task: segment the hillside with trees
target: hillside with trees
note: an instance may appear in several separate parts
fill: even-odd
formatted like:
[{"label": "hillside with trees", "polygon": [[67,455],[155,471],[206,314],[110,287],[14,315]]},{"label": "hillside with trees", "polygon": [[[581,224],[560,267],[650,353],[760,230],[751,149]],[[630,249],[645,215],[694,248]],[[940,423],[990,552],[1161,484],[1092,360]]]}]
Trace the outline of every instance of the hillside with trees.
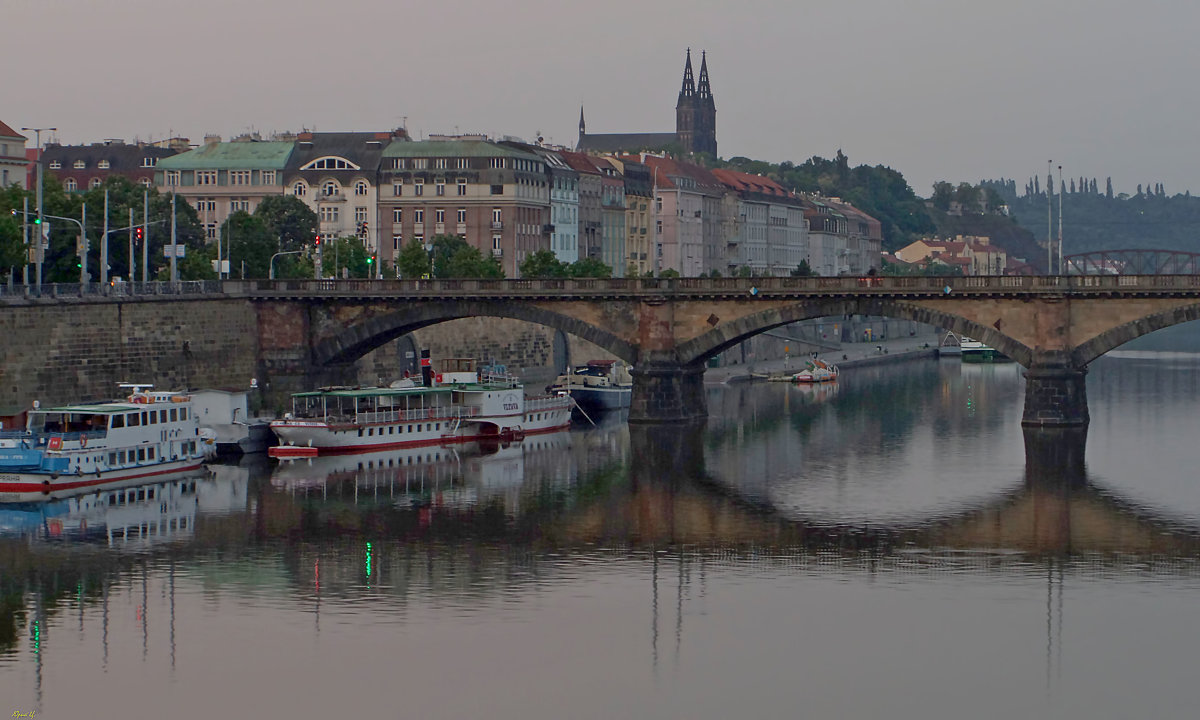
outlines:
[{"label": "hillside with trees", "polygon": [[984,181],[982,185],[998,195],[1008,204],[1012,217],[1039,239],[1047,236],[1047,200],[1052,212],[1050,234],[1056,238],[1058,234],[1060,193],[1061,197],[1064,253],[1068,255],[1098,250],[1133,249],[1160,249],[1200,252],[1200,199],[1186,193],[1169,195],[1161,183],[1138,185],[1135,194],[1114,193],[1110,177],[1099,183],[1095,178],[1066,179],[1062,182],[1035,177],[1026,183],[1020,195],[1015,181],[1005,179]]}]

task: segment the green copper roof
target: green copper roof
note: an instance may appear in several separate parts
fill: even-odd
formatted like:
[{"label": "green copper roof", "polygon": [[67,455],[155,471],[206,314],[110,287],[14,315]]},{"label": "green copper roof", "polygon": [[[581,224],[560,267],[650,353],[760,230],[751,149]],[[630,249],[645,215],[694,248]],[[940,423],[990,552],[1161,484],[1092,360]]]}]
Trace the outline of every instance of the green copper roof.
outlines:
[{"label": "green copper roof", "polygon": [[403,158],[466,157],[512,157],[540,161],[536,155],[486,141],[461,140],[459,141],[394,141],[387,146],[383,152],[383,157]]},{"label": "green copper roof", "polygon": [[283,169],[294,147],[293,142],[267,141],[265,142],[234,142],[210,144],[181,154],[159,160],[155,169],[182,170],[207,169]]}]

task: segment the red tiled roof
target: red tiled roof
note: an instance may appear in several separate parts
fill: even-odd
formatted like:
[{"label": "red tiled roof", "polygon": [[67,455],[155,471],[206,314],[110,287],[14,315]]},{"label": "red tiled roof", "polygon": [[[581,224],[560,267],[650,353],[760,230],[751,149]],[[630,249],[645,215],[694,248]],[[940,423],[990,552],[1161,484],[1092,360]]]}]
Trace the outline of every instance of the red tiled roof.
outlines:
[{"label": "red tiled roof", "polygon": [[711,171],[713,176],[732,189],[782,197],[790,197],[791,194],[775,181],[769,178],[729,169],[715,169]]},{"label": "red tiled roof", "polygon": [[578,172],[592,174],[601,174],[601,170],[596,164],[591,157],[583,153],[562,150],[557,152],[567,165]]},{"label": "red tiled roof", "polygon": [[26,139],[12,128],[0,120],[0,136]]}]

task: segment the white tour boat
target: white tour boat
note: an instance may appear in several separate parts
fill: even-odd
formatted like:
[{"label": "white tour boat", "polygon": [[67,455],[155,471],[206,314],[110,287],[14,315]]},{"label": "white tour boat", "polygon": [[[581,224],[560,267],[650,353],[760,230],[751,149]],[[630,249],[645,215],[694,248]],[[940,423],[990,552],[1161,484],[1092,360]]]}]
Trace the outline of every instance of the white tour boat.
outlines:
[{"label": "white tour boat", "polygon": [[468,442],[500,442],[518,440],[528,434],[552,432],[569,426],[573,400],[567,395],[527,397],[520,382],[512,376],[476,368],[475,360],[458,358],[446,360],[444,371],[430,375],[428,384],[420,385],[407,378],[388,387],[328,388],[292,395],[293,411],[270,425],[281,443],[267,451],[272,457],[292,457]]},{"label": "white tour boat", "polygon": [[567,393],[574,399],[578,407],[585,412],[618,410],[630,407],[632,392],[632,378],[627,365],[615,360],[593,360],[584,365],[576,366],[557,378],[546,390],[552,393]]},{"label": "white tour boat", "polygon": [[121,385],[132,392],[125,401],[73,405],[46,409],[37,407],[28,412],[26,430],[0,431],[0,502],[36,501],[73,496],[99,485],[115,486],[145,483],[150,479],[196,469],[216,451],[212,434],[202,432],[188,394],[173,392],[154,392],[151,385]]}]

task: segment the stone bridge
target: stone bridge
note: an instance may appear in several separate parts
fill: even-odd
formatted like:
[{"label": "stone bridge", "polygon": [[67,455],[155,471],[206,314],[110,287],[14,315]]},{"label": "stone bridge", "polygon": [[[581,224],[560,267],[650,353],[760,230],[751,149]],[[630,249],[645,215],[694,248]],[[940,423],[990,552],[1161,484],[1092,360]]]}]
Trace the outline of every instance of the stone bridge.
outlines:
[{"label": "stone bridge", "polygon": [[[135,295],[92,293],[96,286],[68,288],[46,297],[0,296],[0,330],[10,339],[0,354],[0,387],[26,381],[17,370],[30,352],[52,366],[108,388],[123,379],[121,364],[159,351],[181,360],[150,365],[150,373],[176,379],[181,362],[230,372],[236,385],[258,376],[281,390],[349,382],[355,361],[366,353],[416,329],[459,318],[484,316],[519,319],[558,329],[590,341],[634,365],[634,390],[630,421],[661,422],[692,421],[706,416],[702,379],[707,359],[758,333],[807,318],[871,315],[918,321],[964,334],[997,348],[1028,369],[1024,425],[1087,425],[1088,417],[1084,379],[1088,363],[1113,348],[1154,330],[1200,318],[1200,275],[1122,276],[1073,276],[618,279],[336,281],[332,280],[226,281],[179,292],[181,286],[156,287],[154,293]],[[137,335],[154,336],[155,342],[133,343]],[[21,342],[23,334],[42,343]]]}]

